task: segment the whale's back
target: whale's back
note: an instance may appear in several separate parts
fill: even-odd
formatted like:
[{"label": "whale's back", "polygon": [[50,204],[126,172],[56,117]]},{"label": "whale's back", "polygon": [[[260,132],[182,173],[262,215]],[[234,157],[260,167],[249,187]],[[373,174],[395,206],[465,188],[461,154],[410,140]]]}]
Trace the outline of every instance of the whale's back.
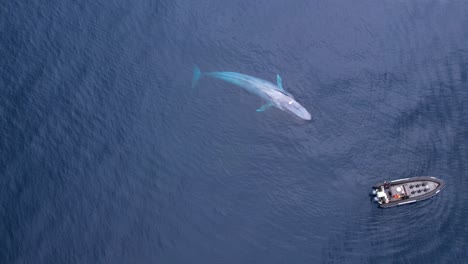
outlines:
[{"label": "whale's back", "polygon": [[241,87],[251,92],[256,93],[257,90],[272,89],[279,89],[272,83],[258,78],[243,74],[235,72],[212,72],[205,74],[215,78],[220,79]]}]

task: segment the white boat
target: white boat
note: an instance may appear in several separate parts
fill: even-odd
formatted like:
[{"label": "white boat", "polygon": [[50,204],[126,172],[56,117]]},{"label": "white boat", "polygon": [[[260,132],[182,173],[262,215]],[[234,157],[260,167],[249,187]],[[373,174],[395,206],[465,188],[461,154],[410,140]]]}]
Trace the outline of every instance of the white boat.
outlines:
[{"label": "white boat", "polygon": [[380,208],[388,208],[401,205],[409,204],[427,199],[437,194],[445,187],[445,183],[443,180],[430,176],[420,176],[418,177],[407,178],[395,180],[388,182],[387,181],[374,185],[372,193],[374,201],[378,203]]}]

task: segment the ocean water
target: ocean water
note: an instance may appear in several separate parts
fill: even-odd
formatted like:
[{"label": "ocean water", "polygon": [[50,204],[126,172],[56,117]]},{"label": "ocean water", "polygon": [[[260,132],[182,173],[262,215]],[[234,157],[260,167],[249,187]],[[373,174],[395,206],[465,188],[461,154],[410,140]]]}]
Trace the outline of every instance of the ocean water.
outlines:
[{"label": "ocean water", "polygon": [[[468,263],[468,9],[468,2],[441,0],[411,1],[332,0],[296,1],[274,0],[246,1],[182,0],[4,1],[0,6],[0,263],[395,263]],[[196,89],[190,89],[194,63],[204,71],[235,71],[275,82],[277,73],[282,76],[284,88],[312,113],[313,120],[307,123],[279,110],[255,111],[264,102],[239,88],[215,79],[201,79]],[[379,181],[429,174],[445,180],[447,185],[439,195],[427,201],[391,209],[379,209],[369,198],[370,187]]]}]

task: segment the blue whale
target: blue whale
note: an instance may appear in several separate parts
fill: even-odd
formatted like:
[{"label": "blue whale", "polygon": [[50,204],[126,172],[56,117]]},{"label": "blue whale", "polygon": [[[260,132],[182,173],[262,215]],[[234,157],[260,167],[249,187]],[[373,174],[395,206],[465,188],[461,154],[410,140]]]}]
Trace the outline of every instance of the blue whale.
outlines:
[{"label": "blue whale", "polygon": [[257,112],[262,112],[272,106],[292,114],[304,120],[311,120],[311,116],[309,112],[295,100],[292,95],[284,90],[281,77],[277,74],[277,85],[261,79],[243,74],[234,72],[214,72],[202,73],[199,68],[195,66],[193,75],[192,86],[194,89],[199,79],[203,76],[211,77],[231,83],[240,87],[251,93],[259,96],[265,100],[266,104],[257,109]]}]

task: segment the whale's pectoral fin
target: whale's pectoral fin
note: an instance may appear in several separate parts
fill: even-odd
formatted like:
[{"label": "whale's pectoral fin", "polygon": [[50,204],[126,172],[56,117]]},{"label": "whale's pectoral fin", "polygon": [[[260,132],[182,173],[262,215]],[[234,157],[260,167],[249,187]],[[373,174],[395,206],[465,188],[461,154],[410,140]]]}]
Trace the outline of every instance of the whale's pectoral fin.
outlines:
[{"label": "whale's pectoral fin", "polygon": [[280,90],[284,91],[284,88],[282,86],[282,79],[278,74],[277,76],[277,85]]},{"label": "whale's pectoral fin", "polygon": [[266,104],[262,106],[255,111],[260,112],[262,112],[266,110],[267,109],[272,106],[272,103],[266,103]]}]

